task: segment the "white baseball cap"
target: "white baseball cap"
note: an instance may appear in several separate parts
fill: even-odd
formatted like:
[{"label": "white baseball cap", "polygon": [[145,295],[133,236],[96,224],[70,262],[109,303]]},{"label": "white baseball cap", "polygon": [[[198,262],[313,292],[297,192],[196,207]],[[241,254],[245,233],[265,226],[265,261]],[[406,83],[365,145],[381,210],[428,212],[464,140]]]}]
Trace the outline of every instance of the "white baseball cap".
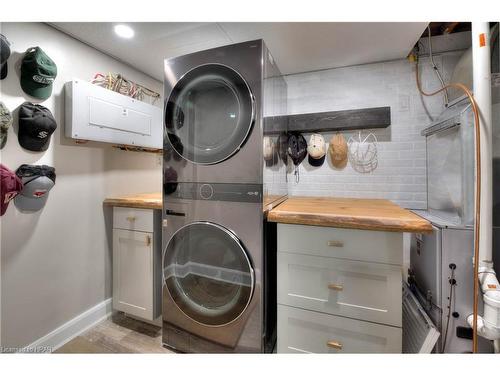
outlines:
[{"label": "white baseball cap", "polygon": [[324,138],[321,134],[315,133],[310,136],[310,137],[307,149],[308,153],[308,160],[310,165],[315,166],[320,166],[324,163],[326,152],[326,144]]}]

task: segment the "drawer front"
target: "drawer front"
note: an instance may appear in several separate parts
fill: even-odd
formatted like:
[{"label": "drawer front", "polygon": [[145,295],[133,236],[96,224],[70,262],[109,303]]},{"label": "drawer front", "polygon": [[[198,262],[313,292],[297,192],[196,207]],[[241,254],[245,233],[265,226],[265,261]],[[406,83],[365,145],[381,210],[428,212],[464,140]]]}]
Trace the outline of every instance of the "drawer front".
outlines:
[{"label": "drawer front", "polygon": [[402,265],[403,259],[403,233],[361,230],[299,225],[283,224],[278,224],[277,234],[278,238],[278,251],[282,251],[308,255],[314,255],[347,259]]},{"label": "drawer front", "polygon": [[402,278],[400,266],[363,262],[286,253],[278,253],[278,303],[294,307],[298,307],[321,312],[359,319],[401,327],[402,323]]},{"label": "drawer front", "polygon": [[402,347],[402,329],[335,316],[284,306],[278,305],[277,353],[401,353]]},{"label": "drawer front", "polygon": [[154,214],[153,210],[149,209],[141,209],[121,207],[115,207],[113,211],[113,228],[118,229],[123,229],[136,231],[153,232],[154,224]]}]

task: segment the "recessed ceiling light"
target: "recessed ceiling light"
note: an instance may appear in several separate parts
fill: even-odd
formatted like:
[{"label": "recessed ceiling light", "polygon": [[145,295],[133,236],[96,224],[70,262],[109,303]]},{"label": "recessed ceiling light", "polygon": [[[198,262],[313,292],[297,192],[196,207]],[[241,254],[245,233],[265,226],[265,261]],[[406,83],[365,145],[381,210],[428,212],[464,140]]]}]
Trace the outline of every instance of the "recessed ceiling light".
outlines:
[{"label": "recessed ceiling light", "polygon": [[129,39],[133,37],[135,33],[133,29],[130,26],[122,24],[118,24],[120,25],[115,25],[114,30],[117,35],[123,38]]}]

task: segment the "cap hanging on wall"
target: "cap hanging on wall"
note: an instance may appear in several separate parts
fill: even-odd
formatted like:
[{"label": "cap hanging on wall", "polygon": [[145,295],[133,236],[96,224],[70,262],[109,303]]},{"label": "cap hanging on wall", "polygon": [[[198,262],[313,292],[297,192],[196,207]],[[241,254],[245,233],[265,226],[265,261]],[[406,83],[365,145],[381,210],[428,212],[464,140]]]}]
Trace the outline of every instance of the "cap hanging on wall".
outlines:
[{"label": "cap hanging on wall", "polygon": [[57,67],[53,60],[39,47],[31,47],[26,51],[21,63],[21,87],[25,93],[38,99],[46,100],[52,93],[52,87],[57,75]]},{"label": "cap hanging on wall", "polygon": [[307,143],[305,139],[301,133],[295,132],[289,134],[288,141],[288,154],[292,160],[295,167],[295,172],[294,172],[297,184],[299,181],[299,167],[300,163],[304,160],[307,154]]},{"label": "cap hanging on wall", "polygon": [[276,164],[277,160],[276,149],[276,145],[274,141],[271,137],[267,136],[264,136],[263,141],[263,157],[265,161],[266,166],[272,166]]},{"label": "cap hanging on wall", "polygon": [[48,198],[48,194],[55,184],[56,177],[55,168],[44,165],[29,165],[23,164],[16,170],[16,174],[23,182],[24,186],[21,192],[15,197],[14,202],[15,206],[21,211],[28,211],[33,212],[38,211],[44,207]]},{"label": "cap hanging on wall", "polygon": [[347,143],[345,139],[341,133],[336,133],[331,139],[329,143],[329,151],[328,149],[330,160],[333,166],[339,169],[343,169],[347,165],[348,155],[347,157],[348,150]]},{"label": "cap hanging on wall", "polygon": [[0,80],[2,80],[7,77],[8,71],[8,66],[7,61],[11,54],[10,45],[10,43],[6,37],[2,34],[0,34]]},{"label": "cap hanging on wall", "polygon": [[279,158],[282,160],[286,167],[288,160],[288,134],[284,133],[281,133],[278,137],[277,142],[277,146]]},{"label": "cap hanging on wall", "polygon": [[20,107],[19,114],[19,127],[18,136],[19,144],[25,149],[38,152],[47,150],[52,133],[56,130],[57,124],[49,109],[40,105],[27,102]]},{"label": "cap hanging on wall", "polygon": [[0,177],[1,181],[0,192],[0,216],[4,215],[6,211],[11,200],[15,198],[19,193],[22,190],[23,186],[21,179],[12,171],[0,163]]},{"label": "cap hanging on wall", "polygon": [[310,136],[309,143],[307,148],[308,156],[308,161],[311,166],[317,167],[322,166],[326,157],[326,147],[324,138],[321,134],[315,133]]},{"label": "cap hanging on wall", "polygon": [[9,127],[12,125],[13,119],[11,112],[8,109],[3,102],[0,102],[0,149],[3,149],[7,141],[8,131]]}]

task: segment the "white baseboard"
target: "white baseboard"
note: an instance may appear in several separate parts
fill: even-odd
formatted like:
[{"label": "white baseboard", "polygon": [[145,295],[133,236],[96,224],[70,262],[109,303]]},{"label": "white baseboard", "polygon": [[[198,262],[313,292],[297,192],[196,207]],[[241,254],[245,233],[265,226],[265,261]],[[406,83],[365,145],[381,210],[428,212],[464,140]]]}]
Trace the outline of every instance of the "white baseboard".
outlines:
[{"label": "white baseboard", "polygon": [[55,350],[80,334],[106,319],[112,314],[112,298],[109,298],[67,322],[48,334],[29,345],[22,350],[25,352],[36,352],[35,348],[48,347]]}]

